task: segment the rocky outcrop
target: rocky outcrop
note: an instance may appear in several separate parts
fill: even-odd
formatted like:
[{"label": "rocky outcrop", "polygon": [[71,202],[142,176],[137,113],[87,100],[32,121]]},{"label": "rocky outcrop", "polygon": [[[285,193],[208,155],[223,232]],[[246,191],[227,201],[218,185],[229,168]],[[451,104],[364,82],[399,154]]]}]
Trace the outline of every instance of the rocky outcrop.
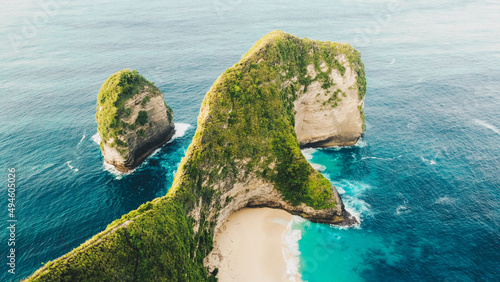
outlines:
[{"label": "rocky outcrop", "polygon": [[[352,146],[359,140],[364,130],[364,116],[363,112],[364,104],[364,97],[360,96],[358,85],[358,74],[349,63],[345,54],[338,54],[335,58],[343,67],[343,69],[327,69],[327,64],[321,60],[320,68],[320,72],[325,72],[331,82],[326,88],[320,81],[314,81],[308,86],[306,90],[301,89],[302,92],[299,97],[294,103],[294,108],[296,112],[295,119],[295,130],[301,147],[319,147],[342,146]],[[314,80],[319,73],[312,64],[307,66],[307,77]],[[344,70],[342,74],[340,70]]]},{"label": "rocky outcrop", "polygon": [[209,217],[217,217],[215,233],[232,213],[246,207],[265,207],[281,209],[286,211],[292,214],[297,215],[314,222],[348,226],[358,223],[357,219],[351,215],[344,209],[344,205],[334,186],[330,186],[334,194],[335,202],[340,203],[336,206],[324,209],[315,209],[303,203],[295,206],[284,200],[282,194],[274,188],[273,184],[256,177],[251,177],[244,183],[235,183],[233,187],[220,195],[222,199],[227,199],[223,204],[223,208],[217,213],[209,214]]},{"label": "rocky outcrop", "polygon": [[[103,85],[99,94],[96,118],[101,139],[101,147],[105,162],[109,163],[122,173],[133,169],[139,165],[153,152],[171,139],[174,132],[174,126],[171,109],[165,103],[163,94],[154,84],[150,83],[136,72],[124,70],[112,75]],[[110,124],[103,124],[110,120]],[[111,119],[108,115],[114,115]]]}]

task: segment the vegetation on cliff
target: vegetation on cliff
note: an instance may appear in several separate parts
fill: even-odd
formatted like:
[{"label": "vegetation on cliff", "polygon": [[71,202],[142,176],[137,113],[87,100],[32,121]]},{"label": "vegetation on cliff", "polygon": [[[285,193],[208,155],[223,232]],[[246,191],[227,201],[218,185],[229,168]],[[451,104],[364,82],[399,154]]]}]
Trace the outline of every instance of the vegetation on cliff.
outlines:
[{"label": "vegetation on cliff", "polygon": [[[161,95],[160,90],[152,83],[147,80],[135,70],[124,69],[117,72],[109,77],[103,84],[98,94],[96,118],[98,125],[98,131],[101,137],[101,149],[104,142],[110,147],[114,147],[124,155],[127,151],[127,143],[123,136],[128,130],[133,130],[148,123],[147,111],[140,111],[138,116],[135,122],[128,123],[123,120],[131,115],[132,109],[125,107],[125,102],[129,99],[133,97],[141,91],[145,90],[150,93],[142,101],[141,106],[144,107],[149,101],[152,96]],[[170,120],[173,112],[167,105]]]},{"label": "vegetation on cliff", "polygon": [[[203,260],[212,249],[213,233],[219,210],[230,200],[222,197],[222,193],[236,183],[243,183],[256,177],[274,185],[287,201],[294,205],[305,204],[316,209],[328,208],[337,205],[330,182],[311,167],[301,153],[294,128],[294,101],[313,80],[307,73],[307,66],[313,64],[318,73],[325,73],[320,66],[324,61],[330,70],[335,69],[342,73],[345,69],[335,56],[342,53],[358,74],[358,85],[360,97],[364,95],[365,87],[364,72],[359,53],[349,45],[303,39],[276,30],[265,36],[236,64],[220,76],[205,97],[198,119],[198,128],[175,177],[174,182],[167,195],[145,204],[109,225],[106,229],[70,253],[46,265],[29,278],[30,281],[152,281],[160,280],[177,281],[202,281],[216,279],[203,268]],[[126,72],[122,80],[122,73],[104,83],[99,96],[103,105],[109,102],[103,97],[115,97],[105,121],[113,130],[104,136],[111,137],[119,133],[121,126],[117,117],[126,113],[126,109],[120,110],[121,95],[131,95],[136,88],[126,86],[144,83],[135,72]],[[124,94],[105,92],[108,85],[123,85]],[[323,79],[322,84],[333,83],[321,75],[317,75],[315,79]]]}]

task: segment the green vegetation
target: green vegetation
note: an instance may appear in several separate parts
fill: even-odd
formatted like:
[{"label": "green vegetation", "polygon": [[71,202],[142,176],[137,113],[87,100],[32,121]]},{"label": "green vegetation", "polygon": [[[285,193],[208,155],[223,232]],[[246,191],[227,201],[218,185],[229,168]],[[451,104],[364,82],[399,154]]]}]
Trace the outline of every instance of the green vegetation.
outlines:
[{"label": "green vegetation", "polygon": [[[131,113],[131,108],[125,108],[125,101],[137,94],[143,89],[147,89],[150,94],[142,100],[143,106],[149,101],[150,96],[159,95],[161,94],[160,90],[152,83],[148,81],[136,71],[130,71],[128,68],[117,72],[109,77],[103,84],[98,94],[97,103],[97,109],[96,118],[98,126],[98,131],[101,136],[101,142],[107,143],[110,139],[115,140],[108,145],[112,147],[123,147],[120,149],[126,153],[126,143],[120,140],[120,136],[124,133],[124,129],[134,129],[138,125],[143,125],[144,117],[144,113],[141,117],[135,124],[128,124],[121,119],[130,117]],[[146,115],[146,123],[147,121],[147,113]]]},{"label": "green vegetation", "polygon": [[[203,281],[210,280],[207,276],[206,271],[201,263],[194,263],[192,255],[195,251],[196,247],[193,229],[184,209],[178,205],[174,199],[165,197],[155,201],[144,204],[135,210],[112,223],[105,230],[60,259],[50,262],[28,279],[30,281],[170,281]],[[200,257],[207,252],[199,252]],[[212,241],[208,237],[203,240]]]},{"label": "green vegetation", "polygon": [[141,129],[137,131],[137,135],[140,137],[145,137],[146,136],[145,131],[144,129]]},{"label": "green vegetation", "polygon": [[363,123],[362,125],[362,129],[365,130],[366,128],[365,121],[365,117],[363,107],[360,105],[359,104],[358,109],[360,113],[361,118]]},{"label": "green vegetation", "polygon": [[[239,63],[228,69],[219,77],[205,97],[198,119],[198,128],[177,172],[172,185],[166,196],[145,204],[112,223],[105,230],[62,258],[48,263],[31,277],[30,281],[215,281],[213,274],[208,274],[202,262],[212,249],[214,228],[220,209],[233,199],[222,195],[221,189],[230,190],[235,183],[243,183],[257,179],[273,184],[292,205],[305,204],[316,209],[333,207],[337,204],[333,195],[330,182],[308,164],[301,152],[294,128],[294,110],[293,103],[301,93],[302,85],[306,88],[313,80],[307,74],[307,66],[313,63],[317,71],[324,61],[330,71],[333,67],[342,73],[346,70],[334,57],[344,53],[358,74],[364,74],[358,52],[348,45],[302,39],[276,30],[258,41]],[[98,122],[116,125],[113,130],[121,124],[114,120],[121,115],[118,102],[105,112],[113,118],[98,112]],[[103,98],[110,96],[107,84],[120,85],[122,73],[105,81],[99,95],[102,106],[110,102]],[[325,87],[332,83],[324,75],[318,74],[314,79],[319,80]],[[147,115],[140,114],[134,124],[147,124]],[[189,217],[194,208],[199,209],[199,218]],[[103,136],[109,137],[119,133],[112,131]],[[331,95],[337,97],[340,92],[336,91]]]},{"label": "green vegetation", "polygon": [[135,122],[135,124],[139,126],[143,126],[147,124],[148,122],[148,115],[146,111],[141,111],[143,110],[139,111],[138,116]]},{"label": "green vegetation", "polygon": [[173,122],[173,111],[166,103],[165,101],[165,105],[167,110],[167,115],[169,122]]},{"label": "green vegetation", "polygon": [[150,101],[150,97],[149,95],[147,96],[142,100],[141,105],[143,107]]}]

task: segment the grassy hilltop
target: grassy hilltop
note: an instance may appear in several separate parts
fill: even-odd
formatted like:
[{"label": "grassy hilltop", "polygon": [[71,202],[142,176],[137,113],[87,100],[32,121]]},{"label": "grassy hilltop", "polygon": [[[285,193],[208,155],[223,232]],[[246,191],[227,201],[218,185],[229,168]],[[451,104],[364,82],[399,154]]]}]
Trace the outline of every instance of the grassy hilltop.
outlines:
[{"label": "grassy hilltop", "polygon": [[[203,261],[212,249],[213,233],[219,213],[233,199],[221,197],[223,193],[231,189],[237,183],[243,183],[257,179],[272,184],[285,200],[295,206],[303,204],[318,210],[330,208],[339,205],[332,193],[332,187],[329,181],[311,167],[301,153],[294,129],[294,101],[312,81],[307,75],[307,65],[313,64],[318,74],[315,79],[327,86],[332,83],[320,68],[320,61],[327,62],[328,70],[335,69],[342,73],[344,68],[334,57],[339,54],[345,54],[351,67],[356,70],[360,99],[364,96],[366,89],[364,70],[359,53],[349,45],[329,42],[320,42],[304,39],[279,31],[274,31],[262,38],[245,54],[241,60],[219,77],[205,97],[200,112],[197,131],[179,167],[172,186],[166,196],[154,200],[143,205],[110,224],[106,229],[66,255],[47,263],[30,277],[28,281],[208,281],[216,279],[203,267]],[[105,136],[119,134],[119,124],[111,117],[126,114],[126,109],[121,109],[118,98],[104,119],[104,123],[116,123],[113,132],[107,132]],[[99,97],[113,95],[117,97],[131,94],[99,93]],[[133,93],[135,88],[124,86],[124,93]],[[117,78],[107,83],[115,83],[123,80]],[[132,72],[130,80],[139,79]],[[331,98],[332,106],[336,99]]]}]

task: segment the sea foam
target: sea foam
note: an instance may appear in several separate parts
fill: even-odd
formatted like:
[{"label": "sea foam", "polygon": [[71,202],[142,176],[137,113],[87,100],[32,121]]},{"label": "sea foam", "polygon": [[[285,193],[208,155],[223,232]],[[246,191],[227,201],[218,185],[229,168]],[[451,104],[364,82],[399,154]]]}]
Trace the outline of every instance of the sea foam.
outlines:
[{"label": "sea foam", "polygon": [[184,136],[189,128],[191,127],[191,125],[186,123],[175,123],[175,132],[171,140],[171,141]]},{"label": "sea foam", "polygon": [[77,172],[80,170],[76,168],[75,168],[69,164],[73,161],[69,161],[65,163],[67,164],[67,165],[72,171]]},{"label": "sea foam", "polygon": [[301,151],[303,155],[306,159],[306,160],[311,161],[313,157],[313,155],[317,150],[313,148],[305,148],[307,149],[302,149]]},{"label": "sea foam", "polygon": [[485,121],[476,119],[474,119],[473,122],[484,127],[491,130],[497,134],[499,134],[500,136],[500,129],[499,129],[495,126],[490,124]]},{"label": "sea foam", "polygon": [[286,271],[287,277],[289,281],[302,281],[301,276],[299,272],[300,258],[301,253],[299,249],[299,242],[302,237],[302,231],[298,228],[305,220],[298,216],[293,216],[291,220],[288,222],[286,231],[283,234],[282,239],[283,245],[282,252],[286,265]]},{"label": "sea foam", "polygon": [[100,137],[99,133],[95,133],[91,138],[96,144],[100,145],[101,138]]}]

